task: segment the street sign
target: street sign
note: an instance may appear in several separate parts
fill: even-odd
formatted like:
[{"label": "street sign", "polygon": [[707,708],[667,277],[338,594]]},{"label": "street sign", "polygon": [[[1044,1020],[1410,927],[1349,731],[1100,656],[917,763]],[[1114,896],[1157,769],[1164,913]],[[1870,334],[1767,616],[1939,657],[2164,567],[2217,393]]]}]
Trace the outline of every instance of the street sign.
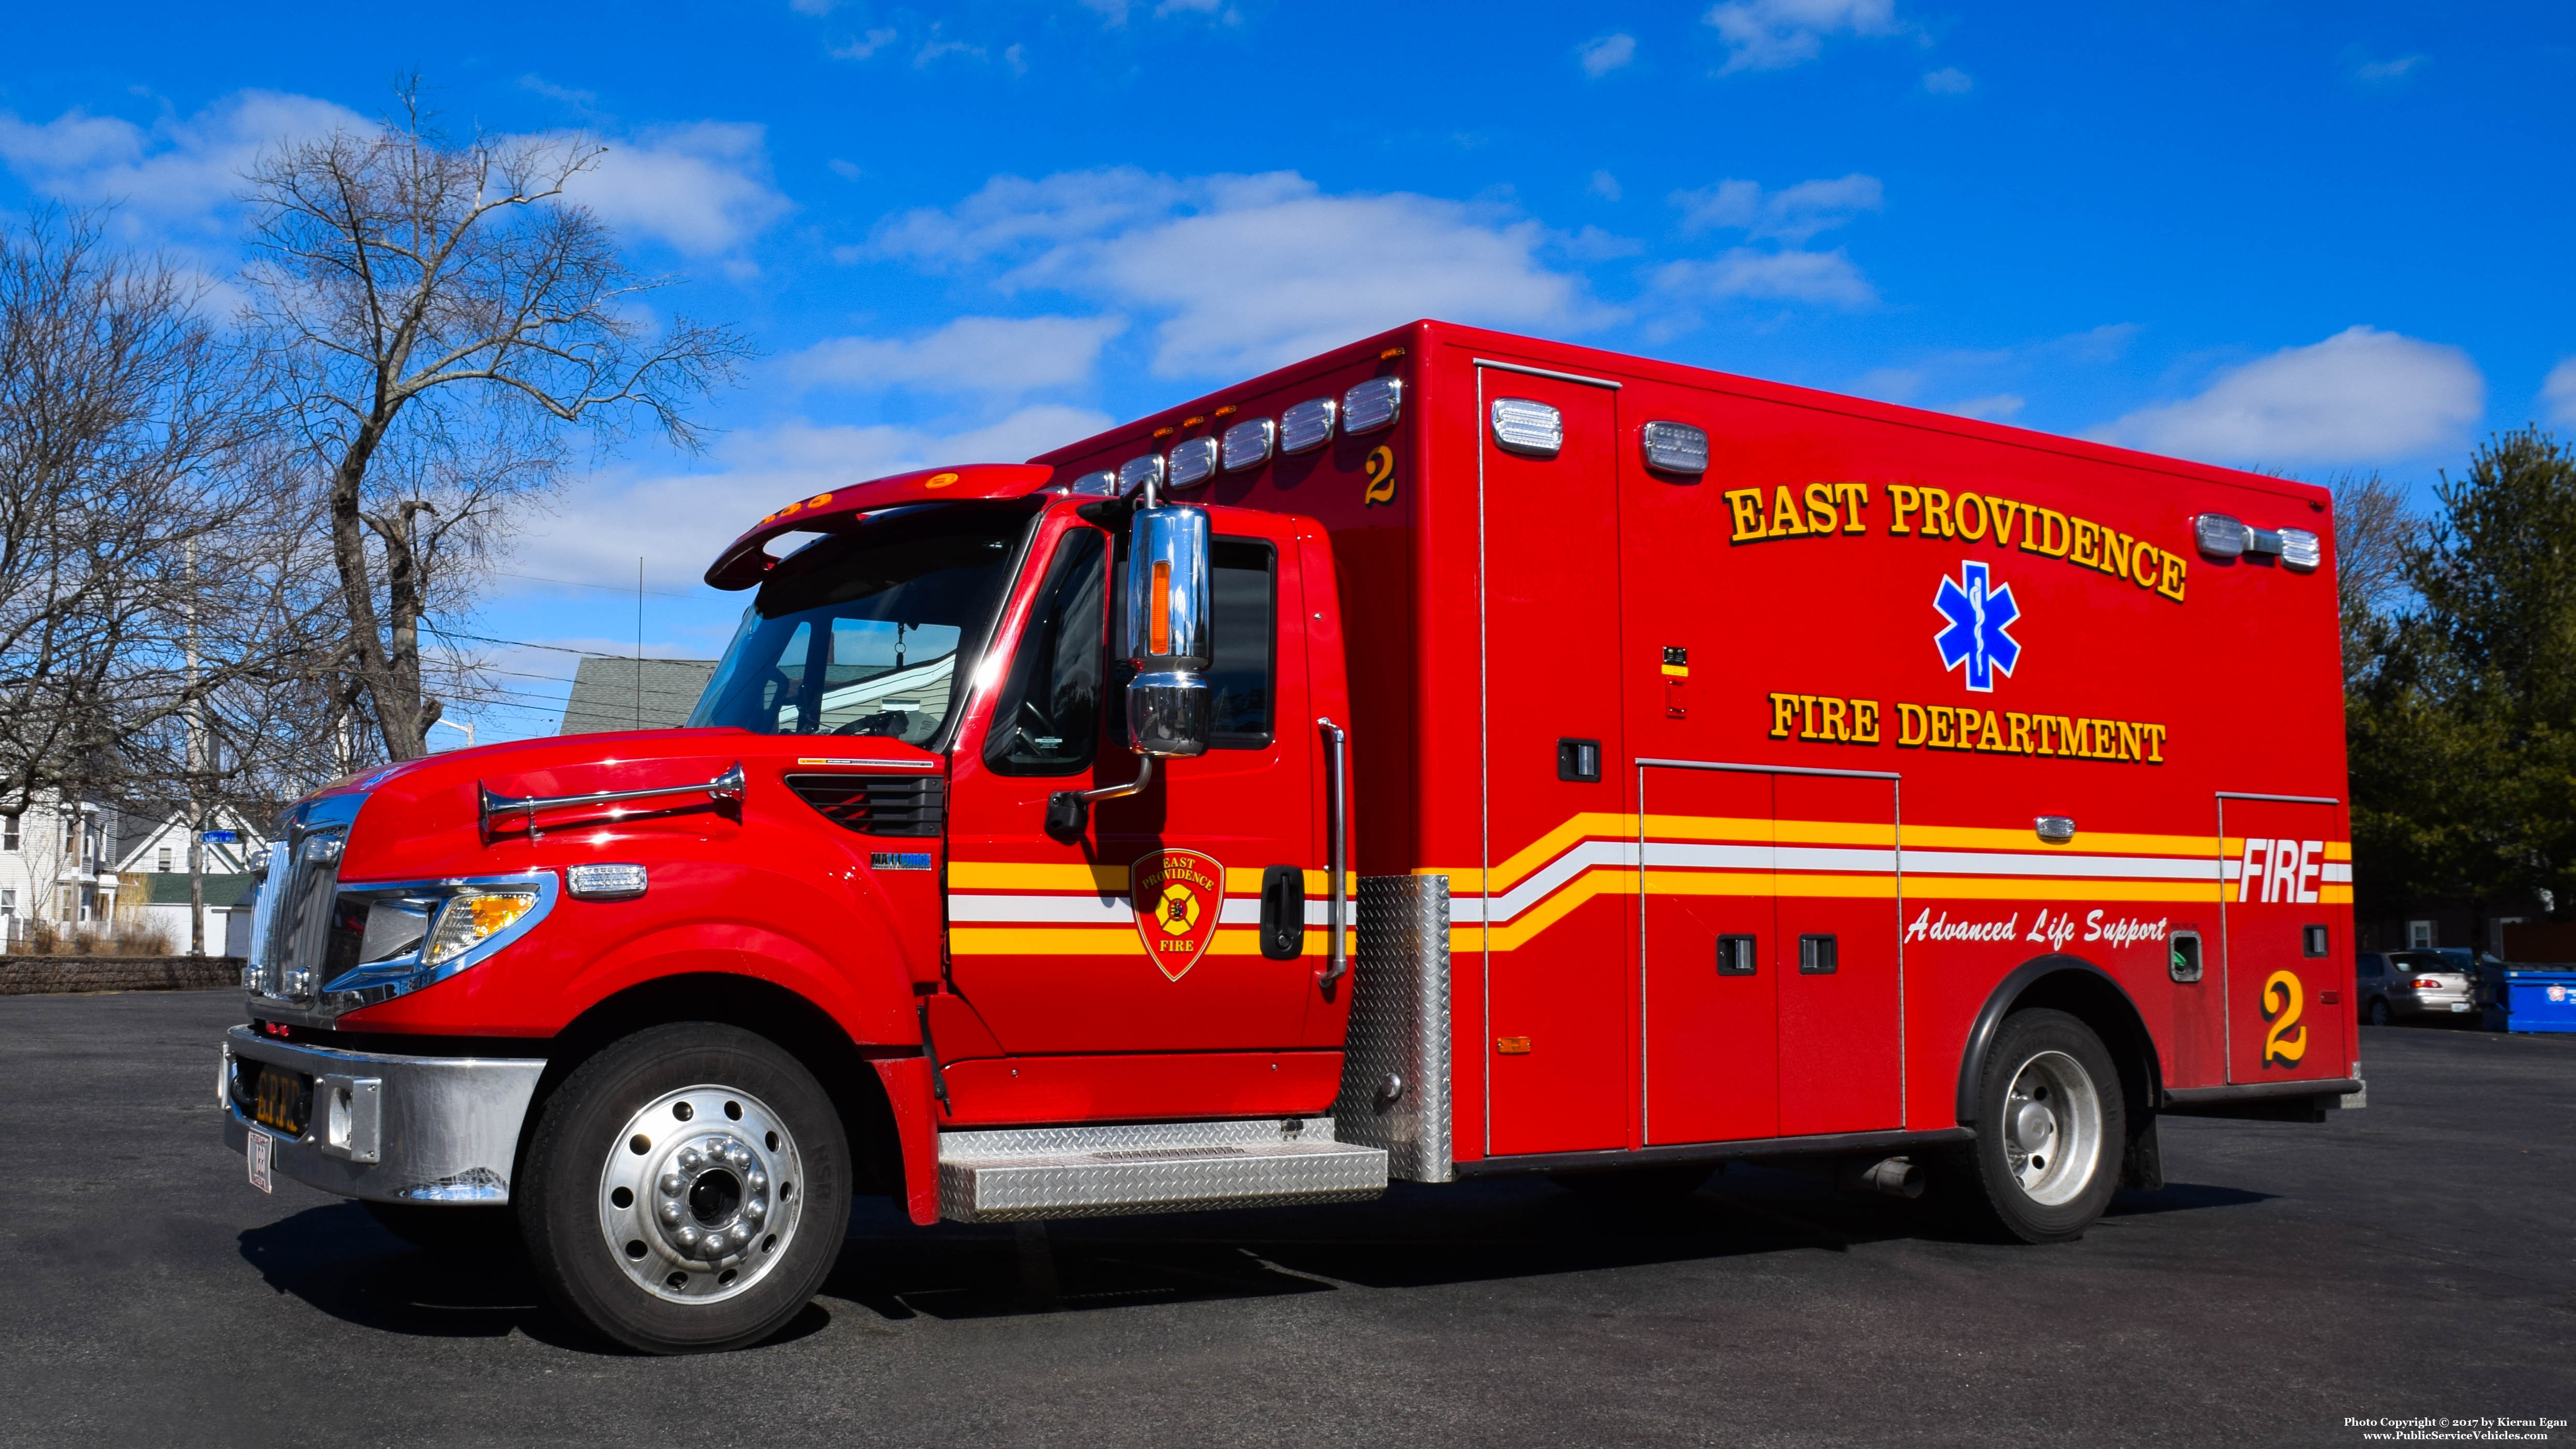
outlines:
[{"label": "street sign", "polygon": [[200,833],[200,842],[208,844],[237,844],[240,839],[240,832],[233,830],[207,830]]}]

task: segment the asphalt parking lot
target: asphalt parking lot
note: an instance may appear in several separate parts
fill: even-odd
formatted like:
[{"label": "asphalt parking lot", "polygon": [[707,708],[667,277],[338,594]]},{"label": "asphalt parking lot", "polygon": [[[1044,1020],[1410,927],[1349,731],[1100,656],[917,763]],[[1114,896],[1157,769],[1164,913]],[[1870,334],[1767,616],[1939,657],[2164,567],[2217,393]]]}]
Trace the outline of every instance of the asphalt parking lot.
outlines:
[{"label": "asphalt parking lot", "polygon": [[778,1340],[735,1355],[660,1361],[608,1351],[541,1306],[516,1263],[458,1264],[409,1249],[349,1204],[286,1181],[263,1197],[220,1143],[212,1095],[217,1040],[239,998],[222,992],[0,998],[0,1089],[14,1108],[0,1232],[15,1279],[0,1315],[0,1442],[298,1445],[1294,1444],[2353,1444],[2347,1415],[2576,1417],[2576,1040],[2401,1027],[2363,1031],[2371,1107],[2318,1126],[2167,1119],[2167,1189],[2127,1195],[2080,1245],[2016,1249],[1944,1238],[1913,1204],[1833,1190],[1793,1173],[1737,1168],[1674,1209],[1608,1211],[1539,1181],[1405,1189],[1374,1205],[1056,1224],[1041,1241],[1003,1229],[910,1229],[892,1211],[864,1204],[827,1293]]}]

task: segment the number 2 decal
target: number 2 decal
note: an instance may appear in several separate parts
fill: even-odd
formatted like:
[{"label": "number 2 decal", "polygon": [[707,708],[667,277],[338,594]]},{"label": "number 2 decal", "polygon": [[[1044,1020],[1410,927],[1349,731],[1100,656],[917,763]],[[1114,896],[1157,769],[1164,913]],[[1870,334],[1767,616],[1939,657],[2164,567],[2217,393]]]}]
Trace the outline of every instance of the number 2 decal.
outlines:
[{"label": "number 2 decal", "polygon": [[1395,496],[1395,458],[1390,446],[1380,446],[1372,451],[1365,460],[1364,467],[1368,483],[1364,496],[1365,505],[1393,504]]},{"label": "number 2 decal", "polygon": [[2264,1038],[2262,1065],[2294,1065],[2303,1057],[2306,1045],[2304,1027],[2299,1024],[2303,1009],[2303,992],[2300,978],[2288,969],[2272,973],[2263,985],[2260,1004],[2261,1014],[2270,1025]]}]

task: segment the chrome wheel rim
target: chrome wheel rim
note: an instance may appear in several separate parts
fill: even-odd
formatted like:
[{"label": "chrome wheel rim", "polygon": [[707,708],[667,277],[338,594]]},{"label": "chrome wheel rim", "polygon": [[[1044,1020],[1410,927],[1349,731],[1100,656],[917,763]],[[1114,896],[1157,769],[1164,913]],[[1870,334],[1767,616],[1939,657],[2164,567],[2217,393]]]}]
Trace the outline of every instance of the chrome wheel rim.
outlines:
[{"label": "chrome wheel rim", "polygon": [[713,1303],[748,1290],[782,1261],[800,1223],[805,1184],[798,1147],[782,1118],[757,1097],[734,1088],[705,1083],[662,1094],[634,1113],[611,1144],[599,1181],[595,1210],[610,1255],[639,1287],[668,1302]]},{"label": "chrome wheel rim", "polygon": [[2058,1206],[2078,1197],[2092,1181],[2103,1150],[2102,1106],[2099,1091],[2081,1064],[2064,1052],[2042,1051],[2028,1058],[2015,1073],[2003,1112],[2001,1137],[2009,1170],[2025,1196],[2043,1206]]}]

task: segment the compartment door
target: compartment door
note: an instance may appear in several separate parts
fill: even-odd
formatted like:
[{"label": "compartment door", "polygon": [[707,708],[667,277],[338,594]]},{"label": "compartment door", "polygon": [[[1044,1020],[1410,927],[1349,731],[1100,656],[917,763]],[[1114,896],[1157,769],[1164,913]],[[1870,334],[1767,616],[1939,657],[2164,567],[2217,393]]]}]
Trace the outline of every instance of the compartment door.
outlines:
[{"label": "compartment door", "polygon": [[1646,1142],[1661,1145],[1771,1137],[1779,1133],[1778,969],[1772,833],[1772,774],[1668,765],[1639,769],[1644,871],[1642,970]]},{"label": "compartment door", "polygon": [[[1478,472],[1482,492],[1483,758],[1486,851],[1484,884],[1488,1151],[1498,1155],[1630,1147],[1634,1141],[1635,832],[1628,815],[1619,704],[1616,392],[1578,382],[1479,367]],[[1552,410],[1562,438],[1553,456],[1531,450],[1529,427],[1545,428],[1546,415],[1514,409],[1516,452],[1497,444],[1493,409],[1505,399]],[[1592,779],[1560,767],[1560,740],[1597,741]]]},{"label": "compartment door", "polygon": [[2221,795],[2218,801],[2221,842],[2223,970],[2229,1084],[2346,1077],[2354,1057],[2348,1037],[2356,1008],[2344,993],[2352,976],[2353,942],[2336,938],[2349,924],[2350,870],[2336,802]]},{"label": "compartment door", "polygon": [[1882,778],[1816,776],[1784,773],[1774,777],[1777,900],[1776,969],[1779,986],[1779,1132],[1786,1137],[1900,1128],[1901,1124],[1901,969],[1895,781]]}]

